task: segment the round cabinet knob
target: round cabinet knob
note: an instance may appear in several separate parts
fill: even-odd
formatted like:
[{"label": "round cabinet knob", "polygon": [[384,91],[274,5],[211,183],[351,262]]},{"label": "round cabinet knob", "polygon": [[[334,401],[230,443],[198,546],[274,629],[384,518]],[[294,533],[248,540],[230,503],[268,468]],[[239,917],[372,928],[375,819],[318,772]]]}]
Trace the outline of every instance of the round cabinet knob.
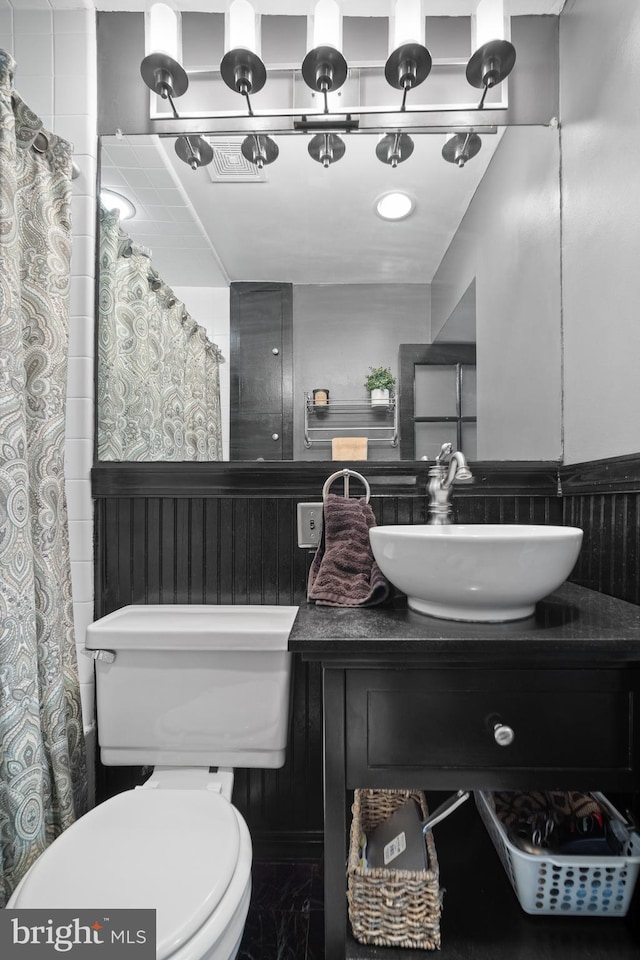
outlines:
[{"label": "round cabinet knob", "polygon": [[493,728],[493,732],[495,741],[499,746],[504,747],[508,746],[513,743],[515,736],[514,730],[507,725],[500,722],[496,722]]},{"label": "round cabinet knob", "polygon": [[276,356],[279,355],[280,350],[276,347],[275,347],[273,348],[272,349],[272,354]]},{"label": "round cabinet knob", "polygon": [[279,440],[279,434],[277,433],[273,433],[271,437],[273,441],[275,441]]}]

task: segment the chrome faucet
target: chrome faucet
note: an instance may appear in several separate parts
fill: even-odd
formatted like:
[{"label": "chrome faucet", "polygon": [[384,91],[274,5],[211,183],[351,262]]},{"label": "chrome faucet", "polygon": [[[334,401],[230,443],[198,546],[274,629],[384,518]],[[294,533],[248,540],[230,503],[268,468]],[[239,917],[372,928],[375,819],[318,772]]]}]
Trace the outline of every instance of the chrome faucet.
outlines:
[{"label": "chrome faucet", "polygon": [[435,525],[452,524],[452,517],[451,493],[454,482],[473,481],[473,476],[461,451],[453,452],[452,443],[445,443],[442,447],[436,459],[435,465],[429,469],[427,491],[429,497],[428,510],[428,524]]}]

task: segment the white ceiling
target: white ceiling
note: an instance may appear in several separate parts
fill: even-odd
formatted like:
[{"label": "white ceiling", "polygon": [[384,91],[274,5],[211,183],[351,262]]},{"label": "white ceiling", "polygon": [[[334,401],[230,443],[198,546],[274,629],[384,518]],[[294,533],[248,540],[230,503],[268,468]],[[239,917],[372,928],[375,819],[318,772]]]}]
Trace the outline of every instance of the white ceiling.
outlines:
[{"label": "white ceiling", "polygon": [[[19,10],[48,9],[58,10],[81,9],[95,9],[101,11],[146,11],[156,0],[0,0],[0,9],[6,8]],[[505,0],[505,7],[512,16],[531,14],[536,15],[549,14],[556,15],[560,13],[567,0]],[[259,14],[301,15],[313,6],[311,0],[307,3],[303,0],[254,0],[254,7]],[[476,8],[478,0],[426,0],[426,16],[466,16]],[[389,0],[342,0],[343,14],[347,16],[389,16]],[[227,9],[227,0],[169,0],[169,5],[182,12],[221,12]]]},{"label": "white ceiling", "polygon": [[[505,11],[512,16],[531,14],[536,15],[550,14],[555,15],[560,13],[567,0],[505,0]],[[314,0],[253,0],[254,9],[260,14],[283,15],[299,15],[312,10]],[[430,16],[467,16],[476,9],[478,0],[425,0],[425,15]],[[390,0],[341,0],[342,15],[349,16],[389,16]],[[181,11],[221,12],[227,10],[228,0],[170,0],[169,5]],[[145,11],[157,0],[95,0],[95,9],[109,11]],[[90,5],[90,0],[49,0],[53,7],[68,7],[74,4],[79,7]],[[14,5],[18,6],[26,0],[13,0]]]},{"label": "white ceiling", "polygon": [[[122,223],[129,236],[152,249],[154,264],[171,286],[223,285],[231,281],[268,280],[307,284],[350,283],[430,283],[502,136],[484,134],[481,152],[462,169],[445,162],[441,155],[445,134],[415,136],[414,155],[394,169],[376,159],[377,135],[347,136],[345,157],[326,170],[308,155],[308,137],[279,137],[279,159],[264,169],[264,179],[251,182],[214,182],[207,166],[193,172],[175,153],[173,139],[148,136],[103,139],[102,183],[133,200],[137,216]],[[414,214],[400,222],[384,222],[374,212],[374,200],[391,189],[405,190],[416,202]]]}]

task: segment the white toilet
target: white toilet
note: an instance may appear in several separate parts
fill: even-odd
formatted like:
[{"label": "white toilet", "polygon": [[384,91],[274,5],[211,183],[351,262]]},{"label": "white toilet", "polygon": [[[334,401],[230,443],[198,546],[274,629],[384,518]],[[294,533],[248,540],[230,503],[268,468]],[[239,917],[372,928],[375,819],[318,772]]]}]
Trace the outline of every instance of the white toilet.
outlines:
[{"label": "white toilet", "polygon": [[231,802],[234,766],[272,768],[284,764],[289,718],[291,658],[286,645],[298,608],[293,606],[149,605],[125,607],[95,622],[87,629],[86,648],[95,657],[98,731],[102,762],[106,765],[154,765],[154,772],[143,786],[121,793],[94,808],[56,839],[30,869],[15,890],[7,906],[14,908],[156,908],[158,960],[229,960],[237,956],[251,895],[251,841],[247,826]]}]

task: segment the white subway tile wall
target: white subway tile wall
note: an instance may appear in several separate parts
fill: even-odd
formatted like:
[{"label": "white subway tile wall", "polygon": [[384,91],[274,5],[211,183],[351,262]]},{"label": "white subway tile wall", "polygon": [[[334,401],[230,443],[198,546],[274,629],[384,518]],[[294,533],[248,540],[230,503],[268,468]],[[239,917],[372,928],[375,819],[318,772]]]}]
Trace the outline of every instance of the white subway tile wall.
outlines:
[{"label": "white subway tile wall", "polygon": [[67,506],[69,522],[86,519],[88,516],[92,516],[92,503],[90,486],[85,479],[74,480],[67,477],[66,487],[67,499]]},{"label": "white subway tile wall", "polygon": [[[97,130],[97,97],[96,14],[87,0],[0,0],[0,45],[11,52],[16,61],[15,88],[22,98],[44,121],[48,128],[71,142],[80,174],[72,183],[72,245],[67,424],[65,469],[69,521],[74,618],[84,720],[87,739],[89,772],[93,770],[95,747],[95,692],[92,660],[82,655],[86,628],[93,618],[93,508],[90,489],[94,436],[94,308]],[[90,797],[95,791],[91,774]]]}]

